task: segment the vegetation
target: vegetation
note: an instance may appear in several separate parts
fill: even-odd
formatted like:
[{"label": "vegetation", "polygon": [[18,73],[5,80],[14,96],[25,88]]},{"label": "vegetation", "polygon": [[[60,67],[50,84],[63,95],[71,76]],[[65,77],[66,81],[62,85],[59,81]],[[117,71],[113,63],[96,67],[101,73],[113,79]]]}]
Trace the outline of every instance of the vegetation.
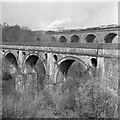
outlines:
[{"label": "vegetation", "polygon": [[22,27],[18,25],[13,25],[11,26],[5,23],[3,24],[5,25],[1,25],[0,23],[0,28],[2,35],[2,42],[7,42],[11,43],[12,42],[16,42],[24,44],[25,42],[28,43],[34,43],[36,41],[37,43],[42,42],[56,42],[56,38],[54,37],[50,37],[52,36],[48,35],[43,31],[32,31],[30,28],[26,27]]},{"label": "vegetation", "polygon": [[[49,84],[47,82],[49,78],[47,76],[44,81],[44,82],[41,83],[44,84],[44,88],[40,88],[38,83],[36,87],[36,80],[35,74],[31,73],[27,74],[23,74],[18,70],[17,69],[15,73],[10,73],[9,70],[7,72],[3,71],[2,78],[2,117],[6,118],[92,118],[98,118],[102,117],[105,118],[109,118],[118,117],[117,110],[118,99],[118,95],[116,91],[112,90],[101,83],[101,78],[99,77],[86,77],[86,82],[79,82],[83,80],[81,79],[83,78],[79,78],[73,79],[71,75],[67,77],[65,82],[56,84],[57,85]],[[19,87],[15,86],[18,85],[16,81],[21,81],[21,83]],[[79,75],[76,75],[80,77],[80,72],[78,72]],[[69,69],[73,70],[73,66]],[[75,70],[74,68],[74,72],[75,74]]]},{"label": "vegetation", "polygon": [[[116,83],[114,87],[109,86],[110,81],[102,80],[100,72],[92,71],[92,76],[89,73],[84,67],[79,64],[75,62],[72,64],[67,73],[65,81],[57,80],[61,82],[55,84],[49,83],[49,76],[45,76],[44,72],[38,67],[42,64],[38,64],[35,68],[29,66],[29,70],[26,65],[25,67],[28,71],[27,73],[23,72],[26,70],[20,70],[8,61],[7,60],[2,63],[2,69],[0,72],[1,79],[0,87],[0,91],[2,91],[2,95],[0,100],[2,100],[1,104],[2,108],[2,112],[0,111],[3,118],[102,118],[100,117],[107,118],[118,118],[117,108],[118,110],[118,100],[120,99],[117,93],[117,89],[111,89],[114,88],[118,88]],[[4,24],[2,28],[2,38],[3,42],[22,41],[20,42],[34,41],[34,36],[31,30],[27,28],[21,28],[19,25],[11,26]]]},{"label": "vegetation", "polygon": [[34,34],[33,33],[29,28],[25,27],[20,27],[19,25],[9,26],[8,24],[4,23],[4,25],[2,27],[2,41],[5,42],[19,42],[17,41],[22,42],[29,42],[32,41],[30,42],[34,41]]}]

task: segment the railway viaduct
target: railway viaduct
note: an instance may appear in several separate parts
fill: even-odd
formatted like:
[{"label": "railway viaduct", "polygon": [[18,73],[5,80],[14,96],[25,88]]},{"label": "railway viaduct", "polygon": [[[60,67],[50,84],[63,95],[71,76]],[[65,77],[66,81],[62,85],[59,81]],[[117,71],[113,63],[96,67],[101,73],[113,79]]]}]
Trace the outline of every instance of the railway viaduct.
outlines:
[{"label": "railway viaduct", "polygon": [[[116,27],[102,28],[90,28],[78,30],[65,31],[53,32],[47,31],[44,37],[45,39],[46,35],[50,40],[50,42],[45,42],[45,40],[40,42],[28,43],[2,43],[0,46],[2,63],[6,59],[14,65],[16,69],[19,67],[24,74],[25,72],[24,66],[29,64],[33,69],[35,65],[39,66],[41,71],[46,75],[50,77],[50,80],[54,83],[58,82],[57,81],[57,77],[60,71],[63,75],[66,75],[68,70],[72,64],[76,61],[78,61],[81,65],[85,67],[86,71],[88,70],[90,72],[92,66],[97,68],[101,70],[101,77],[104,79],[114,80],[118,80],[120,72],[119,68],[120,60],[120,54],[119,56],[120,48],[119,39],[120,33],[119,34],[120,27],[118,26],[114,26]],[[113,39],[117,36],[118,36],[117,39]]]}]

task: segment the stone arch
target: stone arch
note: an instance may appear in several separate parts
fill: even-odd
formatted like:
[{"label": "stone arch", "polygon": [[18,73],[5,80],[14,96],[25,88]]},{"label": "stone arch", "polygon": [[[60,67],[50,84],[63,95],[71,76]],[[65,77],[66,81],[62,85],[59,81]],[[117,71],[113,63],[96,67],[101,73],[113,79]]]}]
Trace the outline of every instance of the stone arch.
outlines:
[{"label": "stone arch", "polygon": [[72,36],[71,37],[71,42],[78,43],[79,39],[79,36],[78,35],[74,35]]},{"label": "stone arch", "polygon": [[45,51],[44,55],[44,59],[47,60],[48,59],[48,55]]},{"label": "stone arch", "polygon": [[39,56],[34,54],[30,54],[32,55],[27,56],[25,60],[25,63],[24,64],[29,67],[32,71],[32,72],[36,72],[37,76],[37,86],[43,89],[44,85],[44,82],[46,74],[46,68],[44,62],[44,61],[46,61]]},{"label": "stone arch", "polygon": [[94,67],[97,67],[97,59],[95,58],[91,58],[91,62]]},{"label": "stone arch", "polygon": [[89,43],[93,43],[94,40],[96,36],[93,34],[88,34],[85,38],[86,42]]},{"label": "stone arch", "polygon": [[30,67],[34,67],[37,62],[37,60],[40,58],[36,55],[29,55],[25,61],[26,65],[28,65],[28,64],[32,66]]},{"label": "stone arch", "polygon": [[[2,59],[2,72],[1,70],[2,74],[2,79],[3,83],[2,87],[3,91],[2,90],[3,94],[7,92],[8,93],[12,92],[11,91],[11,89],[15,89],[15,77],[14,76],[16,75],[14,75],[16,72],[18,68],[18,65],[16,55],[15,57],[14,53],[9,52],[5,53]],[[5,87],[8,85],[9,83],[9,87]]]},{"label": "stone arch", "polygon": [[18,66],[17,59],[15,55],[13,54],[15,53],[8,52],[4,55],[3,60],[3,64],[5,59],[5,62],[9,62],[10,64],[15,65],[13,66],[17,68]]},{"label": "stone arch", "polygon": [[106,35],[104,39],[105,43],[112,43],[114,38],[118,35],[115,33],[110,33]]},{"label": "stone arch", "polygon": [[16,74],[15,74],[17,70],[18,66],[17,59],[15,55],[13,54],[15,53],[9,52],[8,52],[3,56],[2,61],[2,93],[3,95],[6,94],[4,95],[9,94],[10,95],[12,91],[16,89],[16,79],[15,81],[16,77]]},{"label": "stone arch", "polygon": [[60,36],[59,41],[62,42],[67,42],[67,40],[65,36]]},{"label": "stone arch", "polygon": [[118,34],[113,38],[112,43],[120,43],[119,39],[119,35]]},{"label": "stone arch", "polygon": [[[27,55],[23,63],[24,65],[23,66],[27,63],[25,62],[29,62],[27,64],[31,65],[31,67],[34,67],[38,62],[39,60],[44,66],[45,70],[46,70],[46,66],[45,62],[46,58],[45,59],[46,54],[45,56],[46,53],[44,53],[44,58],[43,58],[37,54],[35,54],[31,53]],[[30,64],[30,62],[31,62],[31,63]]]},{"label": "stone arch", "polygon": [[58,57],[57,54],[53,54],[53,58],[54,62],[57,62],[58,61]]},{"label": "stone arch", "polygon": [[57,42],[56,37],[52,36],[51,37],[51,42]]},{"label": "stone arch", "polygon": [[40,43],[41,39],[40,37],[36,37],[36,39],[35,37],[36,41],[39,41]]},{"label": "stone arch", "polygon": [[55,65],[54,73],[54,77],[53,75],[55,84],[56,83],[58,78],[57,77],[59,73],[60,71],[61,73],[65,78],[66,76],[68,71],[71,66],[74,62],[79,62],[82,67],[84,66],[85,71],[88,71],[89,73],[89,66],[80,59],[76,57],[69,56],[67,57],[66,57],[58,61],[56,67]]}]

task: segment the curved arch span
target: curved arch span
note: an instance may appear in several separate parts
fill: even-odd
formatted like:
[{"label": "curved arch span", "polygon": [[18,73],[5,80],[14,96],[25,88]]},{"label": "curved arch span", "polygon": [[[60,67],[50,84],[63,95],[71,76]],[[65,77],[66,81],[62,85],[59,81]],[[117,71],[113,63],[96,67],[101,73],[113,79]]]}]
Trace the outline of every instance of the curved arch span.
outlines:
[{"label": "curved arch span", "polygon": [[73,73],[69,71],[75,70],[73,69],[75,68],[76,69],[75,67],[79,67],[77,68],[79,70],[77,70],[79,75],[80,75],[81,71],[82,72],[88,71],[89,67],[84,62],[78,58],[74,57],[66,57],[64,58],[59,61],[58,62],[54,70],[55,71],[54,76],[54,81],[55,83],[59,81],[59,79],[63,79],[63,76],[65,78],[69,73],[69,75]]},{"label": "curved arch span", "polygon": [[29,66],[34,67],[36,65],[37,61],[39,58],[37,55],[29,55],[26,59],[25,61],[26,65],[31,65]]},{"label": "curved arch span", "polygon": [[57,42],[56,37],[54,36],[51,37],[51,42],[54,42],[52,43]]},{"label": "curved arch span", "polygon": [[[38,63],[38,61],[43,64],[45,69],[46,69],[45,60],[46,60],[46,58],[43,58],[37,54],[30,54],[26,56],[26,57],[23,63],[22,63],[31,65],[31,67],[34,67]],[[48,57],[45,55],[45,57]],[[46,54],[46,53],[45,53]]]},{"label": "curved arch span", "polygon": [[120,43],[119,38],[120,40],[119,35],[117,35],[113,38],[112,43]]},{"label": "curved arch span", "polygon": [[112,43],[114,38],[118,35],[115,33],[110,33],[106,35],[104,40],[106,44],[107,43]]},{"label": "curved arch span", "polygon": [[18,68],[18,65],[16,57],[13,53],[9,52],[7,52],[3,58],[2,61],[3,59],[2,64],[2,83],[3,81],[2,88],[2,94],[5,95],[3,94],[7,95],[6,94],[10,95],[10,93],[14,90],[16,90],[16,79],[15,81],[16,75],[15,74]]},{"label": "curved arch span", "polygon": [[17,60],[16,56],[12,53],[11,54],[10,52],[6,54],[3,59],[6,60],[3,62],[8,62],[5,64],[9,63],[13,65],[15,65],[13,66],[17,68],[18,66]]},{"label": "curved arch span", "polygon": [[78,43],[79,39],[79,36],[78,35],[75,35],[71,36],[71,42],[74,43]]},{"label": "curved arch span", "polygon": [[59,39],[60,42],[67,42],[67,40],[65,36],[61,36]]},{"label": "curved arch span", "polygon": [[85,39],[87,43],[93,43],[94,40],[96,36],[94,34],[90,34],[86,36]]},{"label": "curved arch span", "polygon": [[41,87],[40,88],[44,89],[42,88],[44,87],[44,83],[46,72],[46,68],[44,63],[44,59],[43,61],[39,56],[35,55],[30,55],[26,58],[25,62],[26,68],[29,68],[27,72],[29,72],[29,70],[32,70],[33,72],[33,68],[37,74],[37,85]]}]

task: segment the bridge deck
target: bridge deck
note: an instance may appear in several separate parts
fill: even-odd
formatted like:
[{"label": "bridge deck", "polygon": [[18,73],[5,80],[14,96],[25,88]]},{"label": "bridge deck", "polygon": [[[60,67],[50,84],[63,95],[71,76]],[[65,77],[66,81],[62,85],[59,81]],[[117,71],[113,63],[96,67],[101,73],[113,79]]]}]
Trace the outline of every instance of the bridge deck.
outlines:
[{"label": "bridge deck", "polygon": [[120,49],[120,43],[51,43],[45,42],[47,43],[43,42],[45,43],[37,42],[29,42],[31,43],[26,42],[28,43],[24,42],[25,43],[19,42],[15,42],[7,43],[9,42],[4,42],[4,44],[3,42],[1,46],[0,44],[0,48],[1,47],[5,45],[9,45],[12,46],[10,45],[14,46],[12,45],[17,46],[32,46],[47,47],[55,47],[70,48],[79,48],[94,49]]},{"label": "bridge deck", "polygon": [[103,57],[116,58],[120,58],[120,53],[119,55],[120,49],[120,44],[109,44],[111,43],[107,44],[106,43],[104,44],[90,44],[86,43],[82,44],[78,43],[80,44],[72,43],[59,43],[61,44],[55,43],[38,43],[40,44],[32,43],[33,44],[29,43],[30,44],[26,43],[24,45],[20,43],[19,44],[17,43],[2,43],[4,44],[0,45],[0,49],[7,49],[14,50],[31,51],[35,51],[51,53],[63,54],[80,55],[84,55],[98,57]]}]

